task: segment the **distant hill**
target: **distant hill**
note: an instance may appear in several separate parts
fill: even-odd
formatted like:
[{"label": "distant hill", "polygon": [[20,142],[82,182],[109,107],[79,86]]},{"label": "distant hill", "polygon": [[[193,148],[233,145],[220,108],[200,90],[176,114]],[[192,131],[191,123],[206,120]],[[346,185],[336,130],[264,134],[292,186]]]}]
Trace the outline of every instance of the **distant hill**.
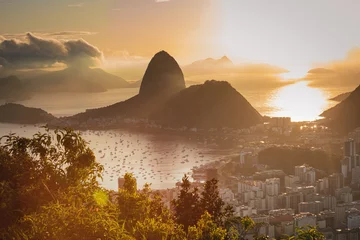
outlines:
[{"label": "distant hill", "polygon": [[161,51],[152,58],[147,68],[141,83],[139,94],[125,101],[116,103],[106,107],[95,109],[90,109],[83,113],[78,114],[72,117],[78,120],[85,120],[91,118],[123,116],[143,118],[147,118],[153,111],[166,102],[168,98],[185,88],[185,80],[181,69],[175,59],[166,52],[165,51]]},{"label": "distant hill", "polygon": [[338,104],[334,107],[327,110],[320,115],[325,117],[326,123],[334,129],[340,132],[347,132],[352,130],[360,126],[360,86],[358,86],[346,99]]},{"label": "distant hill", "polygon": [[27,90],[24,85],[24,84],[20,79],[15,76],[8,76],[10,77],[0,78],[0,100],[4,100],[8,102],[23,100],[29,99],[31,96],[31,92],[27,91]]},{"label": "distant hill", "polygon": [[344,100],[348,97],[350,96],[351,92],[345,92],[347,93],[343,93],[328,100],[340,102]]},{"label": "distant hill", "polygon": [[151,116],[161,124],[165,125],[181,127],[182,126],[202,128],[206,129],[211,128],[231,127],[232,128],[243,128],[255,125],[262,122],[262,117],[241,94],[236,91],[228,82],[211,80],[199,85],[195,85],[183,90],[174,96],[158,111]]},{"label": "distant hill", "polygon": [[11,103],[6,103],[8,104],[2,105],[0,107],[0,122],[12,123],[23,124],[27,124],[46,123],[55,119],[56,118],[52,115],[41,109],[37,108],[31,108],[23,106],[23,105]]},{"label": "distant hill", "polygon": [[129,83],[123,79],[117,76],[110,74],[99,68],[93,69],[85,67],[72,67],[57,71],[52,71],[26,80],[27,86],[31,91],[38,92],[102,92],[108,89],[129,87]]},{"label": "distant hill", "polygon": [[232,61],[226,56],[221,57],[223,58],[217,59],[209,58],[201,60],[196,61],[192,63],[189,67],[206,68],[213,67],[234,67],[234,65]]},{"label": "distant hill", "polygon": [[209,58],[201,60],[196,61],[190,64],[183,67],[185,73],[189,75],[198,74],[200,74],[223,71],[229,69],[234,68],[235,66],[231,60],[226,56],[223,56],[223,57],[219,59]]}]

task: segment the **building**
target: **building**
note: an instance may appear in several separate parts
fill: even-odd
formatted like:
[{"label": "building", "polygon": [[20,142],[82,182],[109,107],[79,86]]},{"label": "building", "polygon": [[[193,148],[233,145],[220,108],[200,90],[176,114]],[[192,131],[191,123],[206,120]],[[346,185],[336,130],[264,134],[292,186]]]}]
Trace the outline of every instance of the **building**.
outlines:
[{"label": "building", "polygon": [[301,179],[297,176],[293,175],[287,175],[289,176],[285,176],[285,187],[288,188],[292,188],[294,184],[295,183],[299,181]]},{"label": "building", "polygon": [[323,211],[323,202],[317,201],[313,201],[315,202],[303,202],[299,203],[299,213],[304,213],[308,212],[310,213],[317,214]]},{"label": "building", "polygon": [[226,188],[224,189],[220,189],[219,191],[219,195],[224,202],[228,204],[234,203],[233,202],[235,198],[235,196],[234,193],[230,190],[232,189]]},{"label": "building", "polygon": [[279,195],[280,191],[280,178],[269,178],[271,179],[266,179],[265,183],[266,191],[266,195],[269,196],[275,196]]},{"label": "building", "polygon": [[243,181],[238,182],[238,193],[242,193],[250,191],[255,191],[263,189],[265,189],[265,185],[264,182],[260,181],[247,180],[243,180]]},{"label": "building", "polygon": [[324,209],[331,210],[335,210],[337,202],[336,197],[331,195],[327,195],[323,197],[323,203]]},{"label": "building", "polygon": [[303,198],[303,194],[300,192],[293,192],[289,193],[284,193],[280,195],[279,196],[279,207],[284,208],[289,208],[294,209],[297,213],[298,211],[298,207],[299,203],[304,201]]},{"label": "building", "polygon": [[344,181],[343,174],[339,173],[334,173],[329,176],[328,175],[329,183],[329,193],[333,195],[335,195],[335,193],[336,189],[341,188],[344,186]]},{"label": "building", "polygon": [[319,179],[316,181],[316,192],[319,193],[328,193],[329,189],[329,180],[326,176],[325,178]]},{"label": "building", "polygon": [[349,157],[355,156],[358,152],[357,151],[357,144],[355,140],[353,139],[347,139],[349,140],[345,141],[344,146],[344,156]]},{"label": "building", "polygon": [[312,167],[306,164],[304,164],[300,166],[295,166],[295,176],[299,177],[300,181],[311,185],[315,184],[316,178],[316,170]]},{"label": "building", "polygon": [[266,210],[267,208],[266,203],[266,199],[264,198],[256,198],[249,201],[249,206],[250,206],[260,211]]},{"label": "building", "polygon": [[337,204],[335,211],[335,227],[338,228],[344,228],[346,227],[347,211],[353,208],[360,209],[360,202],[353,202],[349,203],[345,203]]},{"label": "building", "polygon": [[352,177],[351,184],[360,184],[360,166],[357,166],[353,168],[352,171]]},{"label": "building", "polygon": [[278,196],[274,195],[273,196],[269,195],[267,195],[266,198],[266,206],[268,210],[273,210],[278,208]]},{"label": "building", "polygon": [[360,211],[357,209],[353,208],[347,211],[347,228],[351,229],[360,228]]},{"label": "building", "polygon": [[299,228],[301,227],[312,226],[316,226],[317,224],[317,222],[316,215],[311,213],[301,213],[294,216],[294,223],[295,227]]},{"label": "building", "polygon": [[317,215],[317,222],[322,221],[324,221],[325,225],[325,227],[323,226],[320,228],[331,228],[333,229],[335,225],[334,226],[335,218],[335,212],[330,210],[325,210],[327,211],[323,211],[318,214]]}]

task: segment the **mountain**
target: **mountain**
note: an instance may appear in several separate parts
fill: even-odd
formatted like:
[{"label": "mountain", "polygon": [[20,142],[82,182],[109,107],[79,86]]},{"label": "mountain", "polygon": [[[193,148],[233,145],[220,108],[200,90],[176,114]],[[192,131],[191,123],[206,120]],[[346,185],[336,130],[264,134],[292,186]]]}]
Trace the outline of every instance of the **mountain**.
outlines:
[{"label": "mountain", "polygon": [[223,56],[223,57],[219,59],[209,58],[201,60],[196,61],[190,64],[191,65],[184,66],[184,72],[188,75],[204,74],[209,73],[225,71],[230,69],[235,68],[235,66],[231,60],[226,56]]},{"label": "mountain", "polygon": [[236,128],[243,128],[255,125],[262,122],[262,117],[241,94],[234,89],[228,82],[211,80],[199,85],[195,85],[183,90],[174,96],[158,111],[153,114],[152,118],[164,125],[178,127],[186,126],[206,129],[227,127]]},{"label": "mountain", "polygon": [[24,100],[28,99],[31,97],[31,93],[26,90],[24,84],[18,77],[14,76],[8,76],[10,77],[0,78],[0,100],[5,100],[9,102],[13,101]]},{"label": "mountain", "polygon": [[333,129],[343,133],[350,131],[360,126],[360,86],[358,86],[346,99],[338,104],[334,107],[327,110],[320,115],[325,118],[325,122]]},{"label": "mountain", "polygon": [[108,73],[99,68],[93,69],[86,67],[71,67],[58,71],[54,71],[43,74],[26,80],[28,88],[35,92],[103,92],[109,89],[118,88],[128,87],[130,84],[123,79],[114,75]]},{"label": "mountain", "polygon": [[166,102],[168,98],[182,90],[185,89],[185,80],[181,69],[175,59],[166,52],[162,51],[154,55],[149,64],[142,79],[139,94],[125,101],[116,103],[106,107],[95,109],[90,109],[83,113],[78,114],[72,117],[78,120],[83,121],[90,118],[113,117],[121,115],[122,116],[143,118],[147,118],[153,111]]},{"label": "mountain", "polygon": [[343,93],[334,97],[328,100],[340,102],[344,100],[349,96],[350,96],[351,92],[345,92],[347,93]]},{"label": "mountain", "polygon": [[52,115],[41,109],[37,108],[31,108],[23,106],[23,105],[11,103],[6,103],[8,104],[1,105],[0,108],[0,122],[12,123],[23,124],[27,124],[46,123],[55,119],[56,118]]},{"label": "mountain", "polygon": [[222,67],[234,67],[234,65],[232,61],[226,56],[221,57],[223,58],[218,59],[208,58],[203,60],[199,60],[192,63],[189,67],[198,68],[203,68]]},{"label": "mountain", "polygon": [[185,82],[183,73],[180,67],[174,58],[164,51],[160,51],[151,60],[145,72],[140,88],[139,95],[154,96],[152,95],[162,94],[171,95],[180,91],[185,88]]}]

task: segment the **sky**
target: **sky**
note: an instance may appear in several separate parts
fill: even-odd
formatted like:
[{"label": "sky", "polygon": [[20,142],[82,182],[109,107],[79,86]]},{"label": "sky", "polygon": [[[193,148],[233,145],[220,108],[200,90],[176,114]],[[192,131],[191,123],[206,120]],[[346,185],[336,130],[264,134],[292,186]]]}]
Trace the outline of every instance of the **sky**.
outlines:
[{"label": "sky", "polygon": [[147,59],[160,50],[166,50],[180,62],[185,63],[208,57],[219,57],[226,55],[237,63],[247,62],[266,63],[286,68],[299,77],[304,75],[310,68],[328,66],[331,62],[346,60],[352,50],[360,45],[360,29],[357,25],[360,21],[360,1],[356,0],[191,0],[33,0],[0,0],[0,37],[7,39],[17,38],[23,41],[26,32],[30,32],[39,38],[68,39],[84,39],[86,47],[93,46],[95,52],[100,51],[107,60],[122,58],[137,60]]}]

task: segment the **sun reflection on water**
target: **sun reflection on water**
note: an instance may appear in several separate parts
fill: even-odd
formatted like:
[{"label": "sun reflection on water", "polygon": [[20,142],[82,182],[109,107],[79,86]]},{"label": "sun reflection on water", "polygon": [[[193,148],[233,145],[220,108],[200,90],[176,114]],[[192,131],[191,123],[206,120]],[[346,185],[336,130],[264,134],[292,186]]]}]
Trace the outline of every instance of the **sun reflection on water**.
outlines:
[{"label": "sun reflection on water", "polygon": [[320,114],[329,107],[329,94],[322,90],[317,88],[310,87],[306,81],[301,81],[281,88],[274,91],[267,103],[268,106],[274,108],[270,115],[274,117],[291,117],[293,121],[312,121],[318,119]]}]

